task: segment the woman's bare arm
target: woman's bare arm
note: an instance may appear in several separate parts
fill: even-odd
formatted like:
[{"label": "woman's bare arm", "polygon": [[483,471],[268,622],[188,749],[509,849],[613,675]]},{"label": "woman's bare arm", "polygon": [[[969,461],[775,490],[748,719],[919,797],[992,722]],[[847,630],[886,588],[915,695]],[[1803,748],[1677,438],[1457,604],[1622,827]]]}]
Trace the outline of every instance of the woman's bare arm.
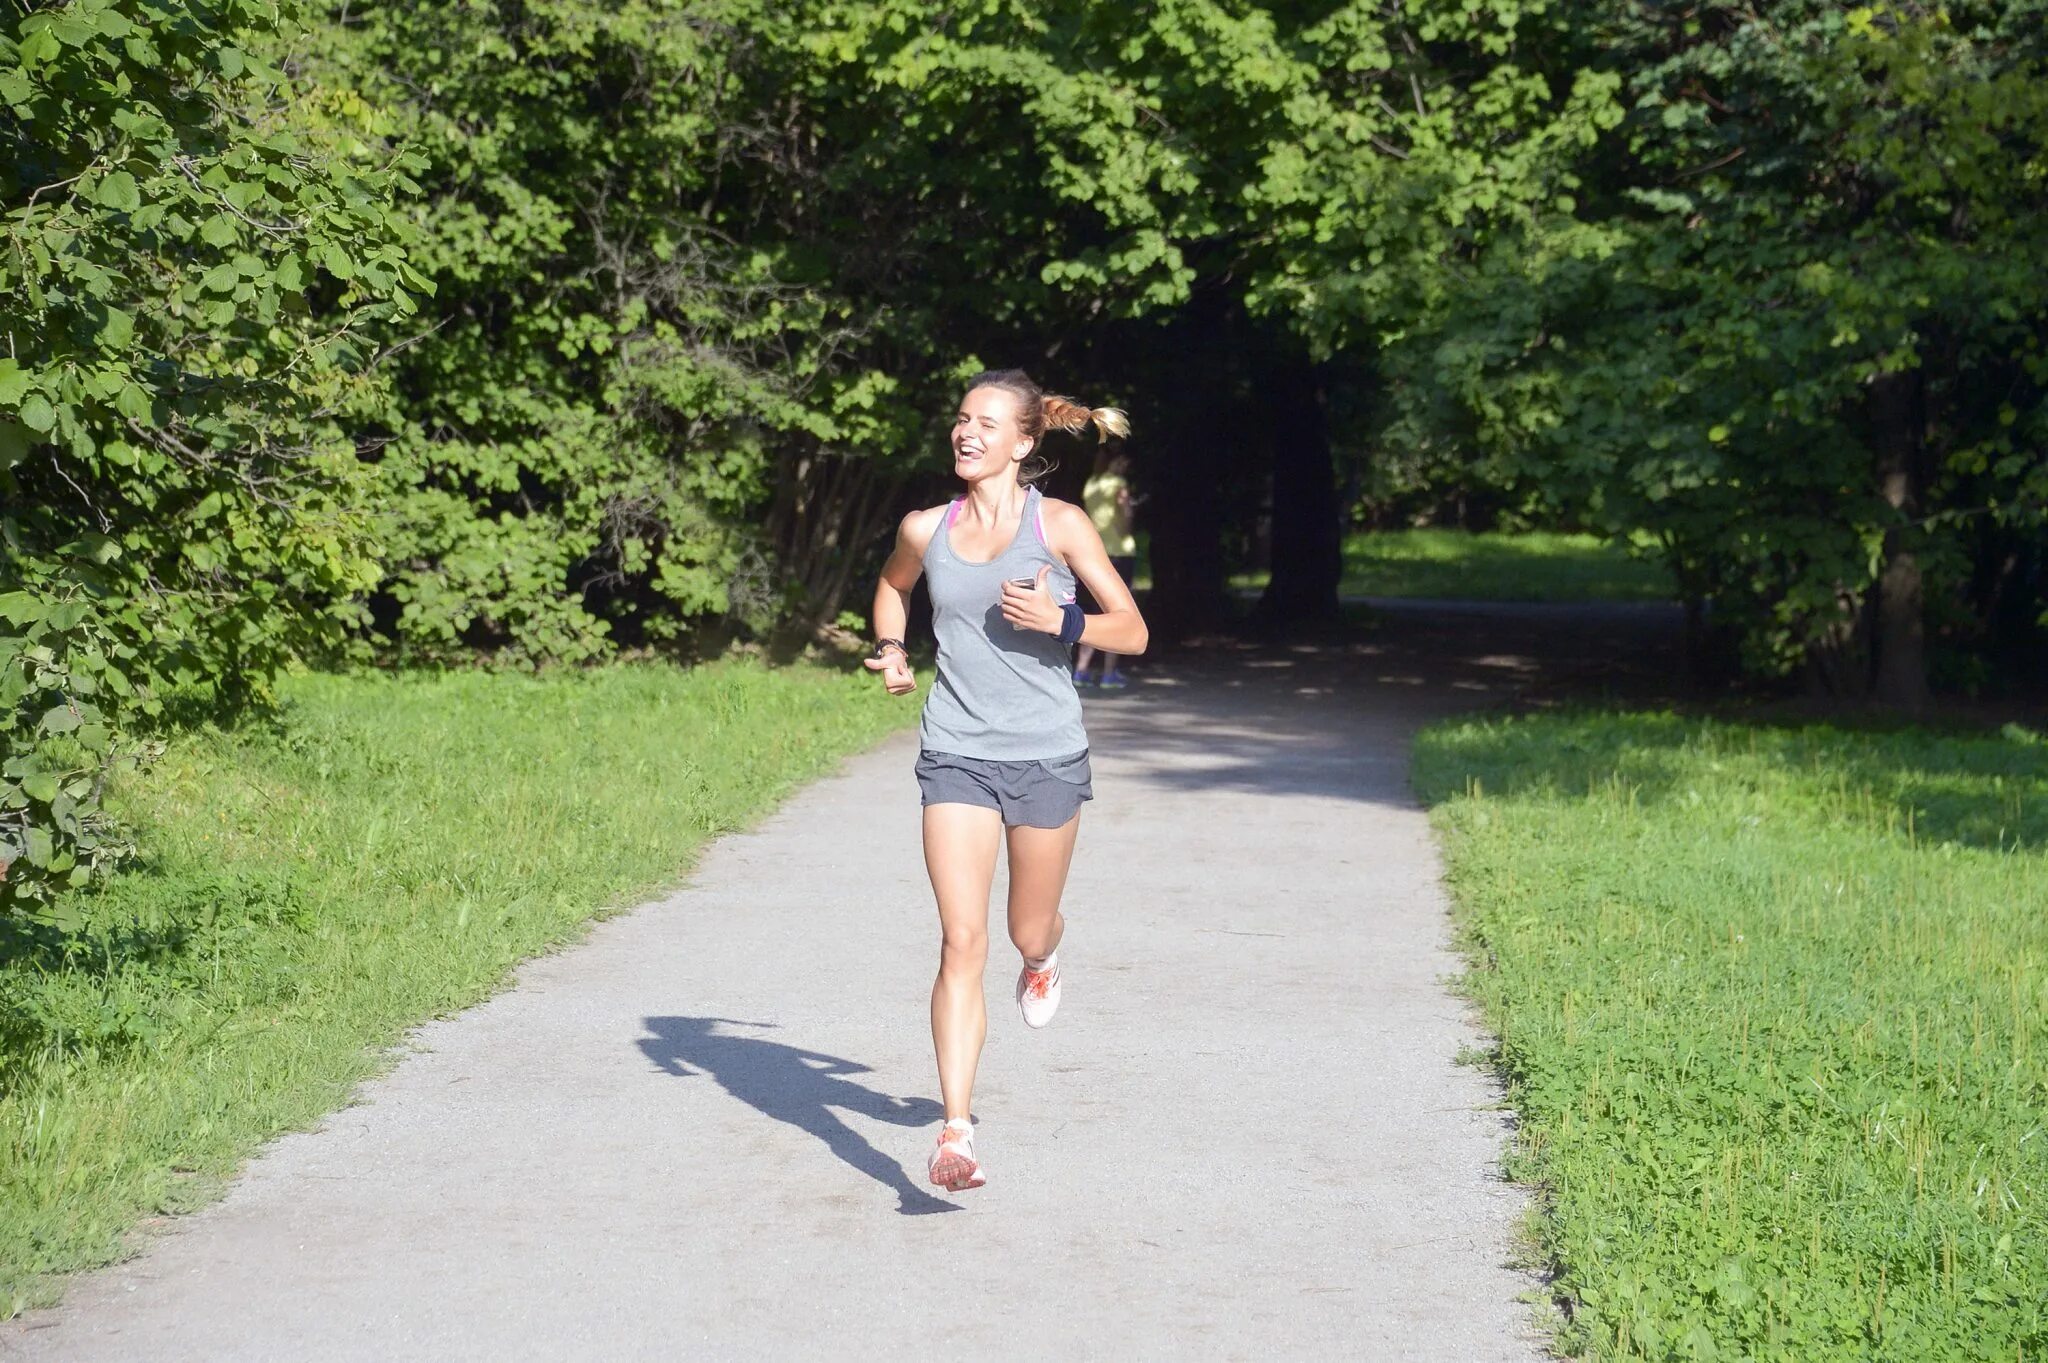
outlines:
[{"label": "woman's bare arm", "polygon": [[[910,597],[922,572],[923,555],[934,534],[944,507],[913,511],[900,523],[894,548],[882,570],[876,588],[871,618],[878,638],[902,640],[907,629]],[[908,694],[917,687],[906,650],[891,648],[879,658],[866,659],[866,667],[882,674],[886,689],[892,695]]]},{"label": "woman's bare arm", "polygon": [[[1099,534],[1084,510],[1070,503],[1048,500],[1042,502],[1049,545],[1093,596],[1102,612],[1088,615],[1079,642],[1117,654],[1132,655],[1143,653],[1149,641],[1149,631],[1127,586],[1111,564]],[[1060,623],[1056,616],[1041,619],[1038,612],[1019,602],[1026,626],[1045,628],[1045,619],[1050,619],[1050,632],[1057,632]],[[1006,617],[1010,612],[1010,596],[1028,597],[1032,594],[1008,585],[1004,587]]]}]

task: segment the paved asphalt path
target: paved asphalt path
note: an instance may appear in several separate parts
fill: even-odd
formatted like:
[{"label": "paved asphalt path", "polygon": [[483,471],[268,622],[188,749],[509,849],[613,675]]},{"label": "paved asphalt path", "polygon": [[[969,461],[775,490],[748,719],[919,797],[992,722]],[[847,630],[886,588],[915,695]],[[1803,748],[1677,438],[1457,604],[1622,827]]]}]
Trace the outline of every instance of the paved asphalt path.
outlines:
[{"label": "paved asphalt path", "polygon": [[989,1039],[976,1096],[986,1189],[934,1196],[921,1177],[938,1118],[925,1008],[938,933],[920,863],[912,738],[894,739],[805,790],[759,827],[712,846],[682,890],[596,927],[583,945],[529,964],[494,1001],[420,1029],[405,1060],[317,1131],[277,1140],[214,1208],[178,1221],[137,1259],[76,1281],[62,1305],[0,1326],[0,1357],[77,1360],[801,1359],[810,1357],[1533,1360],[1543,1355],[1509,1246],[1523,1200],[1496,1172],[1507,1123],[1485,1074],[1454,1059],[1479,1034],[1443,981],[1453,972],[1436,852],[1406,780],[1406,740],[1428,718],[1499,699],[1553,664],[1584,659],[1550,630],[1435,614],[1403,619],[1348,645],[1212,651],[1153,666],[1134,692],[1089,701],[1097,785],[1069,890],[1063,1012],[1043,1033],[1024,1028],[1011,1000],[1017,957],[992,919]]}]

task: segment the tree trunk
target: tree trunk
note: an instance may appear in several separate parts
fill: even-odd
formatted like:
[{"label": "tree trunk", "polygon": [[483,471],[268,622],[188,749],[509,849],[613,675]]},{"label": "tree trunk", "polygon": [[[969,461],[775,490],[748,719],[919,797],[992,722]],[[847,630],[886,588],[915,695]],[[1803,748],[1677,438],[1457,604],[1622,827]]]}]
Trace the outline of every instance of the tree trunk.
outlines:
[{"label": "tree trunk", "polygon": [[903,514],[908,481],[900,471],[880,465],[879,461],[842,451],[815,449],[786,452],[778,463],[772,499],[763,522],[764,539],[774,553],[780,572],[799,589],[801,600],[791,624],[805,637],[849,604],[866,611],[869,582],[854,582],[854,575],[878,564],[886,553],[891,523]]},{"label": "tree trunk", "polygon": [[1875,662],[1872,697],[1879,705],[1910,710],[1922,709],[1928,698],[1922,574],[1913,546],[1917,533],[1910,523],[1921,514],[1922,488],[1921,452],[1923,421],[1921,376],[1917,370],[1881,376],[1871,383],[1868,405],[1881,492],[1900,522],[1886,531],[1882,546],[1883,564],[1877,585],[1872,621]]},{"label": "tree trunk", "polygon": [[1707,680],[1707,600],[1703,594],[1688,592],[1683,599],[1683,629],[1680,659],[1680,684],[1687,689],[1702,688]]},{"label": "tree trunk", "polygon": [[1228,454],[1215,434],[1177,423],[1161,459],[1139,458],[1134,483],[1148,498],[1139,515],[1148,533],[1152,587],[1143,608],[1153,638],[1160,643],[1176,642],[1223,627],[1230,619],[1222,544],[1222,503],[1217,491],[1218,473]]},{"label": "tree trunk", "polygon": [[1332,620],[1339,616],[1338,590],[1342,573],[1342,522],[1332,458],[1326,374],[1290,338],[1268,338],[1267,362],[1259,365],[1259,402],[1273,449],[1271,576],[1257,613],[1262,622],[1279,626]]},{"label": "tree trunk", "polygon": [[1148,535],[1152,589],[1142,605],[1155,644],[1176,642],[1226,627],[1232,618],[1223,545],[1228,493],[1245,454],[1239,378],[1234,369],[1243,341],[1227,296],[1199,293],[1166,328],[1164,339],[1149,334],[1139,343],[1154,348],[1159,371],[1149,376],[1154,391],[1171,396],[1156,409],[1133,415],[1151,420],[1151,429],[1140,424],[1131,441],[1134,492],[1145,499],[1138,512],[1139,525]]},{"label": "tree trunk", "polygon": [[1805,673],[1808,695],[1835,702],[1862,703],[1869,699],[1872,679],[1871,646],[1875,590],[1860,592],[1850,585],[1837,583],[1833,611],[1825,620],[1808,626]]}]

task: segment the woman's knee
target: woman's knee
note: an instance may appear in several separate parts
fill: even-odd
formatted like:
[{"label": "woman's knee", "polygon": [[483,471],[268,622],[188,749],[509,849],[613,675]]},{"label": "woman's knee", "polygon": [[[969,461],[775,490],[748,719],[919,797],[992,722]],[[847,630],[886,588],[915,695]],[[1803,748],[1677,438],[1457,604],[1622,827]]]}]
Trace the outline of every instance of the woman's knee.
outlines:
[{"label": "woman's knee", "polygon": [[1055,946],[1063,930],[1063,916],[1056,909],[1050,916],[1033,916],[1027,919],[1013,916],[1008,924],[1009,937],[1014,947],[1027,956],[1044,955]]},{"label": "woman's knee", "polygon": [[942,926],[942,967],[949,969],[957,967],[979,971],[986,960],[988,947],[988,935],[985,927],[971,924]]}]

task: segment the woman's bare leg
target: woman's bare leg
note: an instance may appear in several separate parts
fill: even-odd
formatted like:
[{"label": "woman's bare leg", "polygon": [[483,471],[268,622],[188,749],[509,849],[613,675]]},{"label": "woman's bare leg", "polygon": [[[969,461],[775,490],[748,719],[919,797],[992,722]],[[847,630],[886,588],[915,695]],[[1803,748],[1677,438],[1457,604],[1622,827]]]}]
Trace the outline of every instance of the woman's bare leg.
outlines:
[{"label": "woman's bare leg", "polygon": [[1064,825],[1054,830],[1021,826],[1007,828],[1009,864],[1008,930],[1012,942],[1027,960],[1039,960],[1055,951],[1064,932],[1064,920],[1059,908],[1076,841],[1079,819],[1078,813]]},{"label": "woman's bare leg", "polygon": [[931,999],[931,1022],[945,1112],[948,1119],[970,1117],[973,1083],[986,1032],[983,974],[986,959],[988,906],[1002,826],[998,811],[964,804],[934,804],[923,809],[923,842],[927,868],[937,902],[942,932],[941,960]]}]

